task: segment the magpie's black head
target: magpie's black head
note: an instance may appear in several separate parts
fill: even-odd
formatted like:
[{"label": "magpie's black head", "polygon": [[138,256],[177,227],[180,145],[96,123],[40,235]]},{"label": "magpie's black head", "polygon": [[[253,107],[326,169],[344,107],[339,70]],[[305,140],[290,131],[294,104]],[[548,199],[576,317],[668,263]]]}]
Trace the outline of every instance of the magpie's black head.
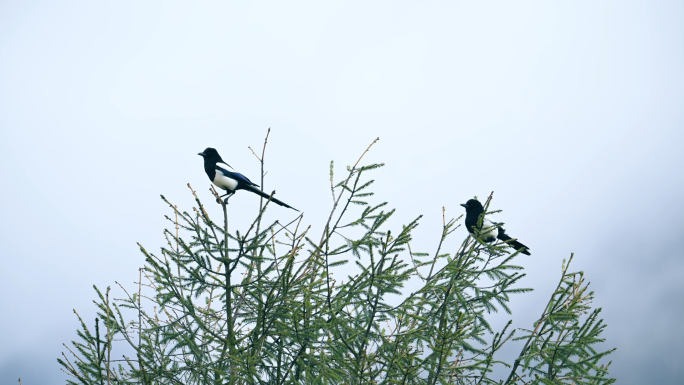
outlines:
[{"label": "magpie's black head", "polygon": [[224,163],[221,157],[218,153],[218,151],[213,148],[207,148],[202,152],[201,152],[197,154],[201,156],[206,160],[215,163],[219,162]]},{"label": "magpie's black head", "polygon": [[222,163],[227,165],[230,167],[227,163],[223,161],[217,150],[213,148],[207,148],[202,152],[197,154],[204,158],[205,164],[205,170],[208,166],[212,168],[218,163]]},{"label": "magpie's black head", "polygon": [[465,204],[461,204],[466,210],[467,213],[478,214],[478,215],[484,211],[483,205],[477,200],[475,199],[469,199]]}]

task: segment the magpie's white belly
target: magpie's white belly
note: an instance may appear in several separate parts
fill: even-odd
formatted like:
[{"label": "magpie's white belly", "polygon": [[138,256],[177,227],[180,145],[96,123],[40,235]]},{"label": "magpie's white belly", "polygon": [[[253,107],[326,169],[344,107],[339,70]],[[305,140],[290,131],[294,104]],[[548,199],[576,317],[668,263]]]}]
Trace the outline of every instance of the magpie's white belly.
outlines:
[{"label": "magpie's white belly", "polygon": [[496,240],[498,231],[496,228],[485,233],[481,233],[480,235],[480,239],[485,242],[490,243]]},{"label": "magpie's white belly", "polygon": [[219,172],[217,172],[213,182],[215,185],[225,190],[227,190],[234,191],[236,188],[238,184],[237,180],[234,179],[223,175]]},{"label": "magpie's white belly", "polygon": [[[479,235],[477,239],[483,242],[490,243],[496,240],[498,233],[498,229],[495,224],[494,224],[486,220],[483,224],[483,228]],[[469,233],[474,237],[476,236],[472,233]]]}]

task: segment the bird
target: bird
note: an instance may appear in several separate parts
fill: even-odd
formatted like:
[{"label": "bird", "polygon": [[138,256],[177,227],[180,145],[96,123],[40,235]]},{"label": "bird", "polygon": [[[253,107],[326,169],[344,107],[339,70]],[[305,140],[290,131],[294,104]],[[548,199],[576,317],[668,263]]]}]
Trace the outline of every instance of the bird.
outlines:
[{"label": "bird", "polygon": [[197,154],[204,158],[204,168],[207,175],[213,184],[228,192],[220,197],[227,196],[224,203],[227,203],[229,198],[238,190],[247,190],[264,198],[268,199],[277,204],[284,207],[299,211],[291,206],[267,194],[260,190],[258,185],[252,182],[245,176],[239,173],[230,171],[218,164],[223,164],[231,168],[221,157],[216,149],[210,147]]},{"label": "bird", "polygon": [[530,255],[529,248],[515,239],[506,234],[504,228],[498,223],[483,217],[481,228],[478,224],[480,215],[484,213],[483,205],[477,199],[470,199],[465,204],[461,204],[466,210],[466,217],[465,222],[468,232],[477,240],[487,243],[493,242],[498,239],[506,243],[523,254]]}]

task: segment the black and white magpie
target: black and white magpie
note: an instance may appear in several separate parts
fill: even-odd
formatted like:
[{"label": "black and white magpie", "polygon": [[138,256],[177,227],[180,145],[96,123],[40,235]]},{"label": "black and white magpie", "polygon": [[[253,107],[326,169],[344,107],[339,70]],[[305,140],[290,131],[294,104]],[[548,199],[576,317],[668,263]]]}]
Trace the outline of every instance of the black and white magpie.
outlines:
[{"label": "black and white magpie", "polygon": [[228,192],[220,197],[227,196],[226,201],[238,190],[246,190],[261,196],[279,205],[298,211],[300,211],[275,198],[271,198],[270,195],[265,193],[258,188],[259,186],[240,173],[229,171],[218,164],[220,163],[233,168],[224,162],[218,152],[213,148],[206,148],[203,152],[197,153],[204,158],[204,168],[207,175],[214,185]]},{"label": "black and white magpie", "polygon": [[470,199],[465,204],[461,204],[466,210],[466,217],[465,222],[467,230],[472,236],[478,240],[486,243],[490,243],[498,239],[505,242],[523,254],[530,255],[528,247],[509,236],[505,233],[505,229],[500,226],[499,223],[483,218],[481,226],[478,226],[480,215],[484,213],[483,205],[477,199]]}]

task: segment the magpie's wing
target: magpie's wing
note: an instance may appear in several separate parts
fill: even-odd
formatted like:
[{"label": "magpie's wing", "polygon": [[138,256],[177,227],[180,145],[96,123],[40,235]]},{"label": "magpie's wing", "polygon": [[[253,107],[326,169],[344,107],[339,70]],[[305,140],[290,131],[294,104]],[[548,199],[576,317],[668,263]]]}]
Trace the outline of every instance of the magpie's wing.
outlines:
[{"label": "magpie's wing", "polygon": [[492,229],[497,227],[498,225],[499,227],[499,228],[500,233],[503,229],[499,226],[500,224],[499,222],[495,222],[488,219],[489,218],[484,218],[482,227],[485,228]]},{"label": "magpie's wing", "polygon": [[225,176],[229,176],[235,173],[233,173],[222,167],[217,165],[215,165],[215,169],[223,175]]},{"label": "magpie's wing", "polygon": [[217,171],[221,172],[223,175],[234,179],[242,182],[250,186],[259,186],[254,183],[250,181],[247,177],[239,173],[235,172],[231,172],[220,166],[216,165],[215,167]]},{"label": "magpie's wing", "polygon": [[245,176],[239,173],[232,173],[235,177],[235,178],[240,180],[252,186],[257,186],[258,188],[258,185],[252,182]]}]

